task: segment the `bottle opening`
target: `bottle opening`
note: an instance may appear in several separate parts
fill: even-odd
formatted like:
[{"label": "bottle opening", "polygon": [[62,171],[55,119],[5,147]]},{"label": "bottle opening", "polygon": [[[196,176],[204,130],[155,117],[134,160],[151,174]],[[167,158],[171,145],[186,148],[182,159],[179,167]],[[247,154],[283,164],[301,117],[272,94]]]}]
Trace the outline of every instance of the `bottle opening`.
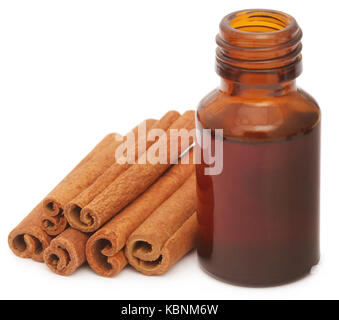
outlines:
[{"label": "bottle opening", "polygon": [[264,33],[269,32],[273,32],[285,29],[291,21],[288,16],[284,14],[275,12],[269,12],[262,10],[264,11],[247,11],[239,12],[230,22],[230,26],[235,29],[245,32]]}]

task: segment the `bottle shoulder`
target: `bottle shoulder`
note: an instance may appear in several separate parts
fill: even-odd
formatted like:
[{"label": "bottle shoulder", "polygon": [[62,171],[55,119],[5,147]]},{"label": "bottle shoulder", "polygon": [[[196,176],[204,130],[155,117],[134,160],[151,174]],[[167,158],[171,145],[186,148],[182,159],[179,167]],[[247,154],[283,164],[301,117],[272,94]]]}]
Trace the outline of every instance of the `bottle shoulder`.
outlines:
[{"label": "bottle shoulder", "polygon": [[223,133],[225,138],[247,141],[271,141],[285,139],[304,134],[317,125],[320,121],[320,110],[318,105],[314,98],[304,90],[300,89],[281,96],[267,96],[260,98],[251,98],[239,96],[232,96],[227,94],[219,89],[215,89],[204,98],[200,103],[198,107],[197,116],[198,123],[204,128],[213,129],[224,129]]}]

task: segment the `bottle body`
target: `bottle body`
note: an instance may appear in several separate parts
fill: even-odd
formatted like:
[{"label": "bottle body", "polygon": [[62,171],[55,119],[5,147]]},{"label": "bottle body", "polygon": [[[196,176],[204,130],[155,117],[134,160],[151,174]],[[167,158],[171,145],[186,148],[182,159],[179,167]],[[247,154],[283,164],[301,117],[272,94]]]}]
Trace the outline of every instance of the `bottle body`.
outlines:
[{"label": "bottle body", "polygon": [[[291,34],[292,40],[287,37],[282,45],[275,43],[283,37],[269,31],[266,39],[267,49],[262,51],[266,54],[271,50],[272,60],[262,57],[257,61],[253,71],[249,69],[258,53],[253,51],[248,53],[256,44],[256,36],[262,32],[240,32],[239,37],[254,37],[248,50],[248,41],[240,43],[240,50],[245,50],[240,59],[235,59],[235,53],[239,54],[237,31],[232,26],[221,42],[223,52],[216,55],[222,60],[218,72],[221,77],[221,86],[212,92],[201,101],[197,113],[197,147],[201,154],[202,163],[196,166],[197,182],[199,235],[197,245],[200,264],[209,273],[226,281],[243,285],[260,286],[274,285],[288,282],[307,274],[319,260],[319,206],[320,164],[320,110],[314,99],[304,91],[297,88],[295,79],[300,72],[299,66],[300,60],[297,39],[292,51],[294,55],[287,54],[292,63],[286,62],[287,42],[289,46],[300,32],[294,24],[295,30],[285,26],[284,32]],[[212,165],[204,161],[204,141],[211,139],[212,153],[215,139],[222,140],[222,172],[215,175],[206,175],[206,169]],[[260,24],[252,19],[259,19],[264,26],[272,15],[272,21],[284,21],[285,17],[276,12],[265,12],[257,15],[247,11],[250,15],[251,20],[246,19],[246,25],[251,23],[256,27]],[[240,26],[243,13],[237,13],[226,20],[229,22],[236,17],[236,25]],[[237,41],[236,45],[228,46],[225,42],[225,38],[229,41]],[[222,137],[216,133],[216,129],[223,129]],[[258,70],[259,64],[263,64],[263,70]],[[271,64],[265,69],[267,63]]]},{"label": "bottle body", "polygon": [[[300,98],[309,104],[309,110],[314,113],[314,125],[304,132],[294,135],[290,132],[285,132],[285,136],[272,141],[266,139],[262,142],[256,138],[233,139],[226,136],[222,137],[212,136],[212,139],[223,139],[223,171],[218,175],[205,175],[203,170],[210,165],[203,163],[197,166],[198,216],[199,224],[198,253],[200,262],[203,268],[219,278],[232,282],[247,285],[272,285],[290,281],[306,274],[319,261],[319,171],[320,135],[319,110],[312,100],[307,100],[302,94]],[[201,105],[197,114],[197,128],[199,135],[208,134],[203,132],[203,128],[214,127],[210,122],[213,117],[208,109],[214,110],[207,101],[207,105]],[[252,110],[259,107],[255,104],[250,107],[248,101],[245,110],[241,111],[241,106],[225,103],[223,114],[227,108],[240,109],[233,123],[247,123],[256,112]],[[259,113],[266,113],[267,117],[256,117],[260,122],[252,125],[260,129],[259,138],[269,135],[262,131],[264,126],[271,128],[275,127],[275,123],[269,123],[269,119],[275,119],[268,110],[260,110]],[[279,108],[271,98],[273,105],[269,108]],[[291,116],[289,121],[296,121],[295,116]],[[272,111],[273,115],[279,111]]]}]

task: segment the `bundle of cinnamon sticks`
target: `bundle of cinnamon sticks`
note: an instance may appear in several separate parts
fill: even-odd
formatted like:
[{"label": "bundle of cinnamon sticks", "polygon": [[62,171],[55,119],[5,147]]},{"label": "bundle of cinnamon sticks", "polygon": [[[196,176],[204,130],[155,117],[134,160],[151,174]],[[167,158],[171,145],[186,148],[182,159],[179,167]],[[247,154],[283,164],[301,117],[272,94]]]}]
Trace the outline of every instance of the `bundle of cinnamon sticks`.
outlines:
[{"label": "bundle of cinnamon sticks", "polygon": [[[170,111],[159,120],[147,119],[123,137],[117,134],[109,134],[55,187],[9,235],[8,241],[11,249],[17,256],[43,262],[54,272],[61,275],[71,275],[82,265],[87,262],[92,269],[101,276],[111,277],[116,275],[129,264],[137,270],[146,275],[159,275],[164,273],[194,247],[197,228],[195,178],[193,159],[192,138],[185,147],[183,140],[170,133],[174,130],[194,130],[194,111],[188,111],[182,115],[175,111]],[[164,150],[163,159],[159,161],[159,150]],[[153,132],[159,129],[163,130],[155,137]],[[186,148],[186,153],[181,152]]]}]

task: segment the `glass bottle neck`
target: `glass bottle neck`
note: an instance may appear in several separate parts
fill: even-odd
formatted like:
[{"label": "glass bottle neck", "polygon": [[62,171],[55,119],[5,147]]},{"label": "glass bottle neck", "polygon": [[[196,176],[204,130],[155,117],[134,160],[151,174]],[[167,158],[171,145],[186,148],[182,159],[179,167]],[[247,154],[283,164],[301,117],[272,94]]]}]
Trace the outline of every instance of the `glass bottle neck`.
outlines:
[{"label": "glass bottle neck", "polygon": [[223,19],[220,24],[220,30],[216,39],[218,47],[216,51],[216,71],[222,78],[222,88],[227,92],[230,90],[239,90],[245,93],[249,91],[258,92],[268,92],[272,91],[277,92],[289,90],[295,90],[295,79],[302,73],[302,58],[301,54],[302,48],[301,40],[302,36],[302,32],[294,18],[282,12],[271,10],[245,10],[230,14]]},{"label": "glass bottle neck", "polygon": [[268,97],[277,96],[283,96],[288,94],[297,90],[296,79],[284,82],[278,83],[268,83],[260,85],[256,85],[252,84],[237,82],[223,78],[221,78],[220,86],[220,90],[227,94],[231,96],[238,96],[254,98]]}]

